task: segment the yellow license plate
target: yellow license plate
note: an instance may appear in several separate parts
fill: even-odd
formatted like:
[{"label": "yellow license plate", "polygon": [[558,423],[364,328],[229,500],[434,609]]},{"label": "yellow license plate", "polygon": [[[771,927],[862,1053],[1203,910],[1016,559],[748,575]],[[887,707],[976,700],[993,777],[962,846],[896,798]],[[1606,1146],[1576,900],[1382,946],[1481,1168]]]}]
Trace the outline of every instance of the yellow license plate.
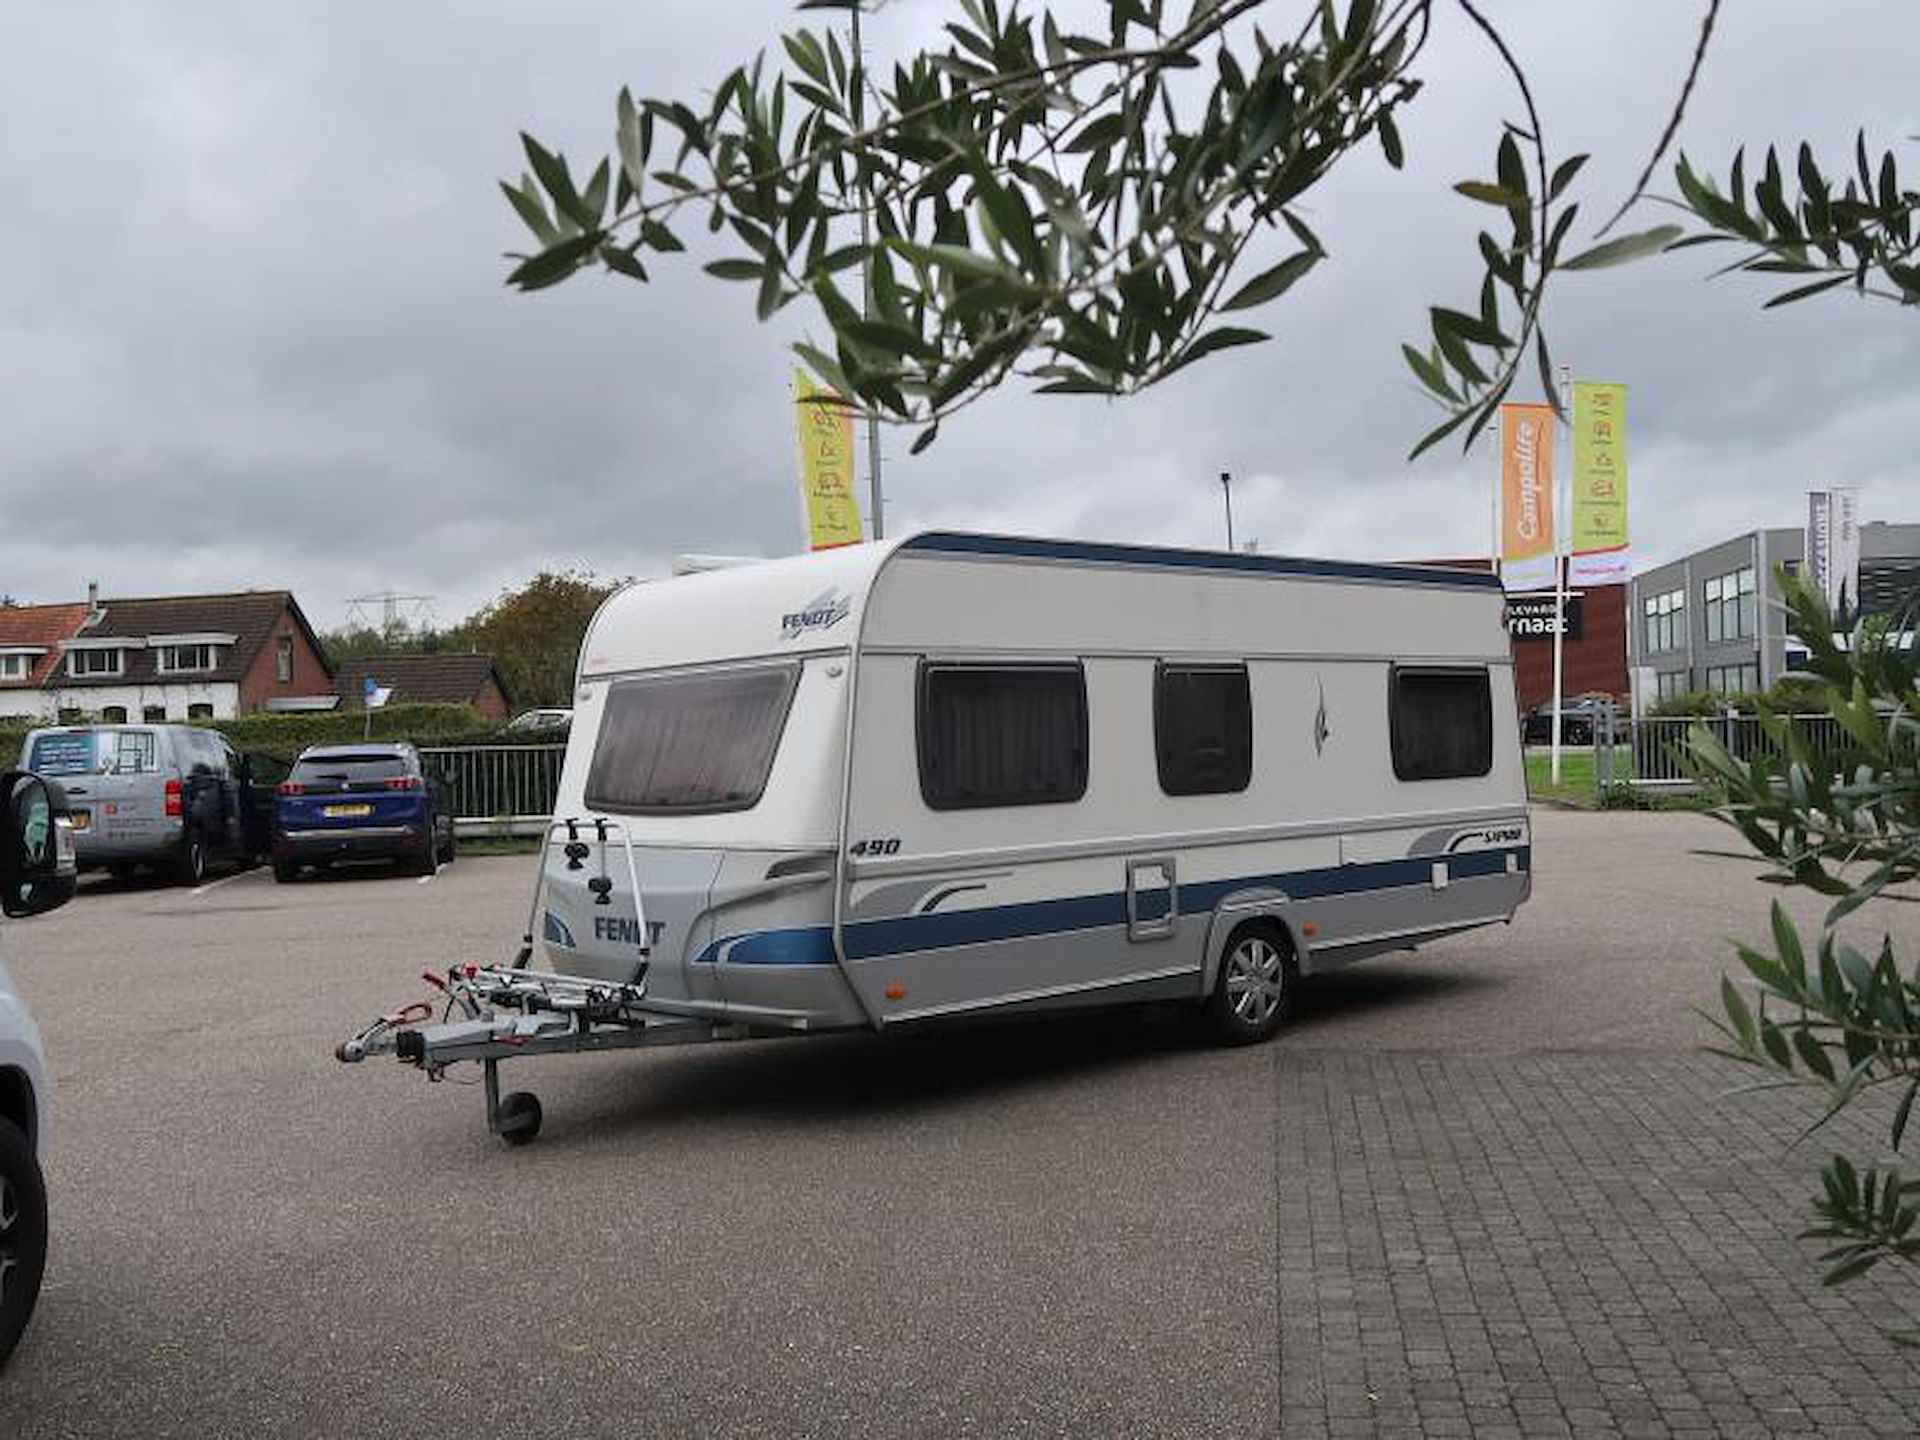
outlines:
[{"label": "yellow license plate", "polygon": [[347,805],[331,805],[324,807],[323,814],[328,818],[356,818],[370,816],[373,807],[369,804],[349,804]]},{"label": "yellow license plate", "polygon": [[91,813],[87,810],[77,810],[70,813],[70,822],[73,830],[77,832],[90,829]]}]

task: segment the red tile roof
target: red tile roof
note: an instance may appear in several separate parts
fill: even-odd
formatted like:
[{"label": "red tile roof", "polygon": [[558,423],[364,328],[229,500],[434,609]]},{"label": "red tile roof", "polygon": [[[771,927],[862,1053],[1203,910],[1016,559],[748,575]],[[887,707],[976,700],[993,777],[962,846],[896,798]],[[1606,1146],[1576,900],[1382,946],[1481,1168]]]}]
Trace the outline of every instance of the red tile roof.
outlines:
[{"label": "red tile roof", "polygon": [[511,707],[511,694],[492,657],[487,654],[435,652],[366,657],[343,661],[336,671],[335,687],[349,709],[361,705],[365,679],[370,673],[380,687],[392,687],[391,703],[425,703],[476,704],[489,678],[499,687],[502,696]]},{"label": "red tile roof", "polygon": [[192,634],[233,634],[236,642],[222,649],[215,670],[184,677],[158,674],[156,656],[150,649],[136,648],[124,652],[123,674],[61,678],[61,687],[158,683],[184,678],[212,682],[240,682],[256,656],[272,636],[283,614],[290,614],[306,632],[316,653],[325,655],[289,590],[268,590],[206,595],[100,600],[101,620],[79,633],[88,640],[122,637],[141,639],[155,635]]},{"label": "red tile roof", "polygon": [[61,643],[75,635],[90,612],[85,603],[15,606],[0,606],[0,646],[44,646],[48,653],[36,658],[34,666],[27,677],[11,681],[0,680],[0,687],[11,689],[39,687],[61,659]]}]

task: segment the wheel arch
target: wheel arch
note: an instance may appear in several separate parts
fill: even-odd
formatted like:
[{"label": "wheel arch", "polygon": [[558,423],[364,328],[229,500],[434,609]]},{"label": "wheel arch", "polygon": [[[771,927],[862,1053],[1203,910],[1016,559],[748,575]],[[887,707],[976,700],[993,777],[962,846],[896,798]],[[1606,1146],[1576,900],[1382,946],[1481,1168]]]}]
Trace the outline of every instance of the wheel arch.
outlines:
[{"label": "wheel arch", "polygon": [[1250,920],[1266,920],[1276,925],[1284,934],[1303,973],[1308,969],[1309,948],[1293,900],[1282,891],[1268,886],[1230,893],[1223,897],[1210,916],[1203,952],[1202,995],[1211,995],[1217,979],[1226,941],[1236,928]]}]

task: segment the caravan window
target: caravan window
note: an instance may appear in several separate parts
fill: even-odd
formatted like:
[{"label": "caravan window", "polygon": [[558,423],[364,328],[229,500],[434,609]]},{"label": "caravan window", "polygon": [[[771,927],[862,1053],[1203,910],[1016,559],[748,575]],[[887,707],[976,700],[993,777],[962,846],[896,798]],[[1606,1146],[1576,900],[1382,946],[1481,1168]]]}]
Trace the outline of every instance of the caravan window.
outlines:
[{"label": "caravan window", "polygon": [[1162,663],[1156,670],[1154,704],[1157,764],[1161,791],[1171,796],[1243,792],[1250,783],[1252,763],[1252,726],[1248,669],[1243,665],[1188,666]]},{"label": "caravan window", "polygon": [[1394,773],[1398,779],[1411,781],[1484,776],[1492,769],[1492,710],[1489,672],[1485,669],[1416,669],[1395,667],[1390,676],[1390,731]]},{"label": "caravan window", "polygon": [[929,808],[943,810],[1074,802],[1085,794],[1088,776],[1088,725],[1084,672],[1079,664],[988,666],[930,664],[922,666],[918,696],[917,742],[921,793]]},{"label": "caravan window", "polygon": [[706,813],[746,810],[757,804],[766,785],[799,674],[798,665],[782,664],[714,673],[659,676],[618,682],[610,688],[586,787],[587,805],[598,810],[639,814]]}]

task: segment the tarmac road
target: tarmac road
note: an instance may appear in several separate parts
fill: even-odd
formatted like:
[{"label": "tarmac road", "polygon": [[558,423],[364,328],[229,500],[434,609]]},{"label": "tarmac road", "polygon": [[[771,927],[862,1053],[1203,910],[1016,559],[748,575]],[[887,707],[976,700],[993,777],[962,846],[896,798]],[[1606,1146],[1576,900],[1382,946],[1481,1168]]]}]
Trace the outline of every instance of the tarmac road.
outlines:
[{"label": "tarmac road", "polygon": [[[1366,1305],[1366,1236],[1386,1233],[1389,1189],[1441,1174],[1470,1132],[1462,1184],[1505,1164],[1488,1149],[1517,1122],[1504,1100],[1454,1113],[1447,1094],[1536,1074],[1544,1086],[1732,1079],[1692,1057],[1728,954],[1724,938],[1762,933],[1768,898],[1747,866],[1690,852],[1732,836],[1699,816],[1536,812],[1537,893],[1512,928],[1493,928],[1314,983],[1279,1041],[1244,1051],[1211,1048],[1179,1014],[1153,1010],[906,1038],[851,1036],[515,1062],[508,1087],[536,1089],[546,1107],[539,1143],[508,1151],[486,1133],[480,1090],[431,1085],[387,1060],[345,1067],[331,1057],[339,1040],[396,1002],[415,997],[422,965],[508,957],[523,925],[532,859],[467,857],[428,882],[370,870],[277,886],[263,869],[192,891],[90,879],[66,910],[7,926],[5,958],[41,1022],[58,1088],[50,1179],[55,1248],[39,1313],[0,1385],[0,1437],[501,1434],[528,1425],[544,1436],[714,1434],[1342,1434],[1342,1290],[1359,1285],[1354,1367],[1408,1377],[1398,1431],[1370,1409],[1345,1429],[1363,1433],[1463,1433],[1435,1420],[1474,1420],[1472,1390],[1420,1391],[1421,1344],[1401,1282],[1411,1262],[1437,1286],[1474,1201],[1441,1185],[1446,1234],[1407,1222],[1420,1248],[1384,1257],[1396,1324],[1385,1340]],[[1338,1152],[1347,1116],[1428,1136],[1419,1152],[1369,1151],[1373,1180],[1355,1187]],[[1695,1107],[1653,1084],[1625,1143],[1686,1152]],[[1688,1324],[1711,1336],[1725,1290],[1679,1296]],[[1877,905],[1908,955],[1920,952],[1920,910]],[[1512,1379],[1509,1350],[1486,1370],[1524,1424],[1527,1387]],[[1819,1301],[1789,1252],[1778,1280],[1779,1304]],[[1557,1433],[1577,1433],[1578,1393],[1554,1371]],[[1499,1297],[1449,1325],[1500,1336]],[[1331,1228],[1316,1165],[1346,1197],[1345,1228]],[[1389,1384],[1368,1379],[1362,1407],[1400,1402]],[[1804,1165],[1782,1178],[1785,1194],[1805,1189]],[[1360,1216],[1352,1196],[1365,1189],[1381,1213]]]}]

